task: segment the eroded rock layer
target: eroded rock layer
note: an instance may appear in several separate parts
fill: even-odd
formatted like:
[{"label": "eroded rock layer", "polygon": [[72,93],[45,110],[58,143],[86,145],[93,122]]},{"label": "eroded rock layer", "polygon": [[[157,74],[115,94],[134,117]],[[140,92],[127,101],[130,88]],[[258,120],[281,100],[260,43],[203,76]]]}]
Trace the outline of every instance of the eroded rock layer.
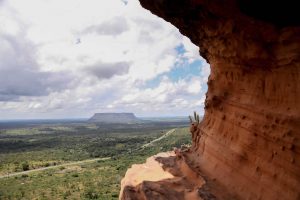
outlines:
[{"label": "eroded rock layer", "polygon": [[120,195],[122,196],[122,200],[161,200],[165,199],[176,200],[203,200],[200,195],[215,197],[207,190],[198,190],[205,185],[205,180],[193,169],[186,162],[186,158],[179,150],[177,153],[171,152],[160,153],[147,159],[146,163],[142,164],[133,165],[127,172],[121,183],[121,190]]},{"label": "eroded rock layer", "polygon": [[[199,174],[200,170],[209,180],[213,180],[215,189],[215,196],[221,199],[288,199],[295,200],[300,199],[300,21],[299,13],[291,1],[281,1],[275,5],[262,4],[258,1],[236,0],[221,1],[213,0],[140,0],[142,6],[173,24],[196,45],[200,47],[200,53],[211,65],[211,74],[208,81],[208,90],[205,103],[205,115],[201,123],[192,129],[193,146],[185,156],[187,161]],[[279,11],[289,13],[280,15]]]}]

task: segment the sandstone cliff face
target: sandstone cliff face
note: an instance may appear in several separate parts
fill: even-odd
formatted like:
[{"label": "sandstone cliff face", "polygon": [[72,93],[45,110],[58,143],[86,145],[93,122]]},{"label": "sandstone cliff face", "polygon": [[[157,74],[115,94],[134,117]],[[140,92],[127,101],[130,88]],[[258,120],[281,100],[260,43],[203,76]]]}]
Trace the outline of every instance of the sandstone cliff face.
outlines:
[{"label": "sandstone cliff face", "polygon": [[178,159],[178,155],[173,152],[167,152],[165,153],[160,153],[155,156],[148,158],[145,164],[133,165],[126,173],[125,177],[121,183],[121,191],[122,199],[131,200],[138,200],[149,199],[157,200],[161,199],[180,200],[184,199],[195,200],[201,200],[201,198],[198,194],[198,188],[201,188],[205,183],[204,179],[189,167],[183,159]]},{"label": "sandstone cliff face", "polygon": [[[255,1],[230,0],[226,1],[206,0],[160,0],[156,1],[146,0],[140,0],[142,6],[178,27],[181,33],[189,37],[193,43],[200,47],[200,54],[211,64],[211,74],[208,81],[208,90],[205,103],[205,115],[201,123],[191,128],[193,144],[189,152],[183,154],[184,160],[193,170],[204,177],[209,184],[211,192],[219,199],[300,199],[300,28],[299,15],[291,2],[282,2],[281,7],[262,5]],[[276,11],[289,11],[289,13],[278,17]]]}]

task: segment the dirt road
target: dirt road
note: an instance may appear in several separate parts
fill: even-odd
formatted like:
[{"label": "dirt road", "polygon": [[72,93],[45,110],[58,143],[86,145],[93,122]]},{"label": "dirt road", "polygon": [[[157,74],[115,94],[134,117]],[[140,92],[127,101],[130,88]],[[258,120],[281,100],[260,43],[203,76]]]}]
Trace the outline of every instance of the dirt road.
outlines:
[{"label": "dirt road", "polygon": [[172,129],[166,133],[162,136],[156,139],[155,139],[148,143],[143,145],[142,148],[148,147],[149,146],[156,142],[161,140],[171,134],[177,129],[175,128],[176,129]]},{"label": "dirt road", "polygon": [[9,177],[16,176],[20,175],[27,174],[34,172],[42,171],[50,169],[54,169],[56,168],[69,166],[74,165],[84,164],[93,162],[101,160],[106,160],[110,159],[110,157],[107,157],[103,158],[99,158],[91,159],[80,161],[72,162],[58,165],[46,167],[36,169],[25,171],[19,172],[3,175],[0,176],[0,179]]},{"label": "dirt road", "polygon": [[[69,166],[73,165],[77,165],[82,164],[89,163],[101,160],[106,160],[110,159],[110,157],[107,157],[103,158],[99,158],[91,159],[80,161],[72,162],[58,165],[46,167],[36,169],[25,171],[19,172],[3,175],[0,176],[0,179],[10,177],[15,176],[32,173],[32,172],[45,171],[43,170],[53,169],[61,167]],[[170,130],[162,136],[156,139],[155,139],[148,143],[143,145],[142,148],[148,147],[149,146],[156,142],[161,140],[171,134],[176,130],[176,128]]]}]

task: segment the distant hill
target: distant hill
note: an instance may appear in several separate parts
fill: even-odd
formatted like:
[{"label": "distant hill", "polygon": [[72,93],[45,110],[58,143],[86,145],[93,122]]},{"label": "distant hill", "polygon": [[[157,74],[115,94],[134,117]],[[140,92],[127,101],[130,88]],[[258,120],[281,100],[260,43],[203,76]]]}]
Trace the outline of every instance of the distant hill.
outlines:
[{"label": "distant hill", "polygon": [[141,122],[141,120],[137,118],[134,114],[135,113],[96,113],[87,121],[89,122],[106,123],[110,123],[127,124],[137,123]]}]

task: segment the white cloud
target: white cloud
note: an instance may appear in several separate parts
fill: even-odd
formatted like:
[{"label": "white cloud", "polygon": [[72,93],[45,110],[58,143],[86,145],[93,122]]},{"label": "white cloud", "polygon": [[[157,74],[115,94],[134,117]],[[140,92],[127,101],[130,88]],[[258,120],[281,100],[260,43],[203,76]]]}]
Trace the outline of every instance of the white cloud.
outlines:
[{"label": "white cloud", "polygon": [[93,25],[86,28],[83,32],[83,34],[87,34],[94,33],[102,35],[110,35],[114,36],[122,34],[122,33],[127,31],[129,28],[127,22],[124,18],[124,17],[119,16],[114,18],[113,18],[108,21],[102,23],[98,25]]},{"label": "white cloud", "polygon": [[183,37],[182,43],[186,51],[184,54],[184,58],[185,56],[188,60],[190,64],[191,63],[196,60],[199,59],[199,48],[193,44],[191,42],[189,38],[185,37]]},{"label": "white cloud", "polygon": [[[183,79],[174,82],[166,77],[161,80],[156,88],[144,88],[146,82],[156,78],[161,75],[167,76],[176,64],[186,60],[190,63],[200,59],[197,47],[190,42],[188,38],[182,36],[176,28],[142,8],[137,0],[126,1],[116,0],[91,0],[87,2],[80,0],[28,0],[24,1],[12,0],[7,0],[1,3],[0,12],[0,69],[1,73],[0,100],[0,118],[18,115],[25,113],[34,113],[38,116],[68,117],[73,115],[86,116],[94,112],[105,110],[112,111],[120,111],[125,109],[146,115],[151,109],[167,113],[176,108],[179,114],[188,112],[195,105],[201,106],[199,102],[209,71],[208,67],[203,68],[201,74],[193,74],[191,80]],[[186,52],[179,52],[175,49],[182,44]],[[14,81],[9,70],[14,72],[18,78]],[[9,44],[6,38],[12,38]]]},{"label": "white cloud", "polygon": [[116,108],[124,106],[132,110],[142,109],[144,113],[157,114],[162,111],[172,111],[176,112],[173,108],[177,108],[180,110],[184,109],[188,111],[195,109],[200,106],[204,107],[203,106],[203,99],[200,97],[205,95],[201,92],[201,88],[200,77],[195,76],[189,79],[182,79],[176,82],[172,82],[169,78],[163,77],[160,83],[157,87],[153,88],[149,88],[143,89],[136,88],[125,95],[120,99],[116,100],[108,106],[111,108]]}]

